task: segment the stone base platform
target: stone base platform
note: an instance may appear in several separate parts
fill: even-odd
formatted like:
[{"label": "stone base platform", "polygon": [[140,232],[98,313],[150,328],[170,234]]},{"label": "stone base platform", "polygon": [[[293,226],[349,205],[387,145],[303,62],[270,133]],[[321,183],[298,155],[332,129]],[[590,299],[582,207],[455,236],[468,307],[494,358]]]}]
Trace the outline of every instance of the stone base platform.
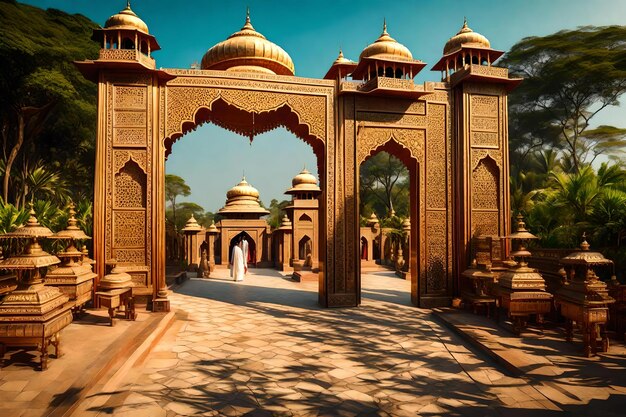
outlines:
[{"label": "stone base platform", "polygon": [[174,313],[164,314],[140,312],[136,321],[118,320],[115,327],[109,327],[109,318],[106,310],[88,310],[61,332],[65,353],[61,358],[51,361],[47,371],[42,373],[36,370],[37,363],[28,359],[38,354],[30,349],[9,349],[4,357],[5,366],[0,370],[0,416],[29,417],[47,416],[54,417],[69,416],[80,401],[86,397],[88,391],[107,381],[124,366],[128,359],[146,353],[159,339],[173,321]]}]

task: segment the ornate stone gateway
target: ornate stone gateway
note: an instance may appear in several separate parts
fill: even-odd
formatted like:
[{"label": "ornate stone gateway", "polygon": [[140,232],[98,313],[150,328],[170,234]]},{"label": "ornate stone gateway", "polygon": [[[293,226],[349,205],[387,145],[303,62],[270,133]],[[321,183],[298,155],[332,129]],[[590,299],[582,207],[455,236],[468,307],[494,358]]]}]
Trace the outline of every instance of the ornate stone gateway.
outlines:
[{"label": "ornate stone gateway", "polygon": [[174,142],[199,125],[210,122],[253,139],[255,135],[282,126],[310,145],[317,157],[320,186],[319,303],[326,307],[355,306],[360,303],[359,240],[359,166],[370,156],[383,149],[404,161],[410,172],[410,264],[413,304],[424,307],[447,305],[458,290],[458,277],[469,263],[468,244],[475,233],[502,236],[509,234],[507,92],[520,81],[509,78],[507,69],[490,66],[503,52],[491,49],[487,39],[465,26],[445,45],[443,58],[432,68],[442,72],[442,81],[415,85],[412,79],[426,64],[413,58],[409,50],[389,36],[385,27],[380,37],[363,51],[357,64],[340,55],[323,79],[295,78],[293,62],[286,52],[253,29],[248,15],[243,28],[212,48],[203,56],[202,69],[157,69],[151,52],[160,49],[156,40],[129,5],[93,34],[103,47],[97,60],[76,63],[86,77],[98,83],[98,124],[94,216],[94,245],[98,277],[103,277],[106,262],[115,259],[132,276],[135,296],[149,296],[156,311],[169,309],[165,279],[165,205],[164,190],[165,160]]}]

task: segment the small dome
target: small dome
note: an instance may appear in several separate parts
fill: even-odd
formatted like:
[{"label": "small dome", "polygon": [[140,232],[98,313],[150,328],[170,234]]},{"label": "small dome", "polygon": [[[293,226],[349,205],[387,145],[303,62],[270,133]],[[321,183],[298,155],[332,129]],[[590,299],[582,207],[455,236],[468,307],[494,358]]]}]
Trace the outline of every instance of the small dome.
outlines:
[{"label": "small dome", "polygon": [[337,58],[334,62],[333,65],[342,64],[354,64],[354,62],[344,57],[342,50],[340,50]]},{"label": "small dome", "polygon": [[257,189],[253,187],[243,178],[239,183],[227,192],[227,200],[224,207],[219,210],[219,213],[224,214],[253,214],[262,215],[267,214],[270,212],[259,204],[259,193]]},{"label": "small dome", "polygon": [[292,179],[292,187],[286,193],[292,193],[312,191],[321,191],[317,183],[317,178],[313,175],[305,168],[297,175]]},{"label": "small dome", "polygon": [[317,180],[315,176],[313,175],[305,168],[297,175],[292,179],[292,186],[295,187],[299,185],[311,185],[317,186]]},{"label": "small dome", "polygon": [[461,46],[483,48],[491,48],[490,43],[488,39],[482,35],[474,31],[467,26],[467,20],[465,20],[463,26],[457,34],[448,40],[443,49],[443,54],[447,55],[461,48]]},{"label": "small dome", "polygon": [[413,60],[413,57],[408,48],[398,42],[388,34],[387,30],[386,21],[383,27],[383,31],[379,38],[373,43],[366,47],[361,53],[359,59],[370,57],[391,58],[409,60]]},{"label": "small dome", "polygon": [[136,15],[132,10],[130,6],[130,1],[128,1],[126,8],[122,10],[118,13],[110,17],[105,23],[104,28],[111,29],[123,29],[138,30],[145,33],[145,34],[149,34],[148,27],[145,22]]},{"label": "small dome", "polygon": [[231,35],[224,41],[217,44],[209,49],[202,58],[201,68],[207,70],[216,70],[257,72],[281,75],[294,75],[295,70],[293,62],[288,53],[277,45],[269,41],[251,25],[250,18],[248,11],[245,23],[241,30]]}]

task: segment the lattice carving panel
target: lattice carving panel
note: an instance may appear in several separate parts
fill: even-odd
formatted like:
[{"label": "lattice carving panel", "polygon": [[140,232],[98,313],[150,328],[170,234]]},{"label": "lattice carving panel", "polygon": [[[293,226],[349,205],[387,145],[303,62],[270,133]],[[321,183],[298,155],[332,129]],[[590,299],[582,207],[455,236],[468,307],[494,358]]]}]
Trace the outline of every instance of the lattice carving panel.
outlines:
[{"label": "lattice carving panel", "polygon": [[496,236],[500,235],[499,230],[499,212],[497,211],[486,212],[473,210],[471,215],[472,235],[491,235]]},{"label": "lattice carving panel", "polygon": [[473,115],[478,116],[494,117],[498,117],[498,106],[499,104],[497,96],[493,96],[481,95],[476,94],[471,96],[471,111]]},{"label": "lattice carving panel", "polygon": [[114,236],[114,248],[133,248],[145,246],[146,241],[146,216],[145,211],[141,210],[133,211],[127,211],[113,210]]},{"label": "lattice carving panel", "polygon": [[119,173],[115,174],[114,205],[117,208],[146,208],[146,176],[137,163],[131,160],[126,163]]},{"label": "lattice carving panel", "polygon": [[483,158],[472,172],[472,209],[477,209],[498,210],[499,206],[499,171],[494,161],[490,158]]},{"label": "lattice carving panel", "polygon": [[427,211],[426,216],[426,274],[427,292],[431,293],[440,291],[446,289],[448,259],[447,254],[447,244],[448,246],[446,221],[447,215],[446,211]]},{"label": "lattice carving panel", "polygon": [[114,105],[115,109],[146,109],[147,99],[147,86],[114,86]]},{"label": "lattice carving panel", "polygon": [[114,144],[118,146],[147,146],[147,133],[145,128],[115,128],[114,131]]},{"label": "lattice carving panel", "polygon": [[116,248],[113,252],[114,256],[118,263],[122,263],[138,265],[144,265],[146,258],[145,249],[142,248],[138,249],[127,249],[129,248],[120,249]]},{"label": "lattice carving panel", "polygon": [[426,144],[426,200],[427,208],[447,208],[447,161],[446,138],[446,106],[437,104],[429,104],[428,111],[428,126]]},{"label": "lattice carving panel", "polygon": [[114,113],[114,127],[118,128],[121,127],[140,127],[145,128],[147,124],[147,116],[145,111],[120,111],[116,110]]}]

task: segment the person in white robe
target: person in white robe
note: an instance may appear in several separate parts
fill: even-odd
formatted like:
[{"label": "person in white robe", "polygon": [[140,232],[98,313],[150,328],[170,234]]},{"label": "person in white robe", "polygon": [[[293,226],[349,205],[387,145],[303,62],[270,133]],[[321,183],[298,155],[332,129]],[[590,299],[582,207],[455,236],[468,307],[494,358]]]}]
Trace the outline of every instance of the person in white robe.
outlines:
[{"label": "person in white robe", "polygon": [[244,265],[244,273],[248,274],[247,273],[248,267],[248,255],[249,257],[248,248],[248,243],[246,237],[242,237],[242,246]]},{"label": "person in white robe", "polygon": [[236,281],[243,281],[245,273],[244,259],[242,247],[240,242],[233,246],[231,261],[231,277]]}]

